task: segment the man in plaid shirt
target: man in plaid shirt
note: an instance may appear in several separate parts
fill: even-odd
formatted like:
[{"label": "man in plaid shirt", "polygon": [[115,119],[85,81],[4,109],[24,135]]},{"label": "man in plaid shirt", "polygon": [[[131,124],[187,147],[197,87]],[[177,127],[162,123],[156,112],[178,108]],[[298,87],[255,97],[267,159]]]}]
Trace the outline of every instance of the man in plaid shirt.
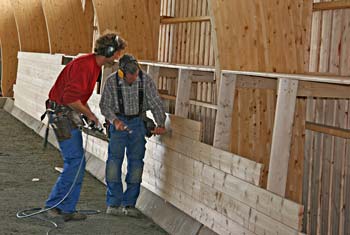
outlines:
[{"label": "man in plaid shirt", "polygon": [[[166,117],[162,101],[152,78],[141,70],[136,59],[132,55],[125,54],[119,61],[119,70],[108,77],[104,88],[100,102],[100,106],[101,112],[111,124],[109,129],[110,139],[108,150],[108,156],[106,168],[107,196],[107,214],[116,215],[126,215],[138,217],[140,213],[135,207],[136,201],[139,195],[143,169],[143,160],[145,153],[145,146],[146,142],[145,137],[146,131],[142,116],[145,115],[146,110],[151,110],[157,125],[151,133],[158,135],[165,133],[165,121]],[[125,148],[128,162],[126,179],[127,187],[124,193],[121,178],[121,170],[124,157]]]}]

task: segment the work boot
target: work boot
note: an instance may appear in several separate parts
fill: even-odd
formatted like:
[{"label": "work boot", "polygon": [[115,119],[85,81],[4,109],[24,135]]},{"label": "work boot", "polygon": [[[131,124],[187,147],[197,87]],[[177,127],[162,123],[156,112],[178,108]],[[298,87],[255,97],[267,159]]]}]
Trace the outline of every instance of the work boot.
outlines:
[{"label": "work boot", "polygon": [[61,217],[61,210],[57,208],[54,208],[47,211],[47,213],[48,217],[51,218],[56,218]]},{"label": "work boot", "polygon": [[39,218],[41,218],[45,220],[49,220],[55,222],[57,224],[63,224],[64,222],[64,220],[62,216],[61,212],[58,208],[54,208],[38,215]]},{"label": "work boot", "polygon": [[124,208],[123,206],[123,211],[126,216],[134,217],[137,218],[141,217],[142,213],[137,209],[133,206],[125,206]]},{"label": "work boot", "polygon": [[63,213],[61,214],[65,222],[70,221],[75,221],[84,220],[88,217],[86,215],[78,212],[75,212],[71,213]]},{"label": "work boot", "polygon": [[120,206],[108,206],[106,212],[106,214],[118,216],[120,216],[124,215],[124,212],[122,207]]}]

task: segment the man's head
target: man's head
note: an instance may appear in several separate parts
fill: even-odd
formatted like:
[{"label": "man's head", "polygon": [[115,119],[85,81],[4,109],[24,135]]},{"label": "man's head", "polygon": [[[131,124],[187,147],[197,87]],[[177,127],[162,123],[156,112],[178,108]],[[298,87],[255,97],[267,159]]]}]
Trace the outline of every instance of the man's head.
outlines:
[{"label": "man's head", "polygon": [[94,52],[98,55],[106,57],[111,62],[116,59],[118,59],[121,55],[127,44],[125,40],[116,34],[114,33],[107,33],[98,38],[95,43],[95,47]]},{"label": "man's head", "polygon": [[119,60],[119,66],[118,75],[123,78],[127,81],[127,83],[131,84],[135,81],[136,81],[139,71],[140,70],[139,65],[135,57],[129,54],[124,54]]}]

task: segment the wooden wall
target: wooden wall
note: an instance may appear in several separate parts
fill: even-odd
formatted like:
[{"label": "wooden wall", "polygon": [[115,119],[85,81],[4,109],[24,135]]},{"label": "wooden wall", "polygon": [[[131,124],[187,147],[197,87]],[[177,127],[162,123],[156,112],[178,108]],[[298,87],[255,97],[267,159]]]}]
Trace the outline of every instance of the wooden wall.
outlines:
[{"label": "wooden wall", "polygon": [[[63,0],[59,1],[51,0],[44,0],[46,1],[41,1],[45,17],[49,39],[50,53],[63,53],[69,55],[75,55],[79,53],[85,53],[92,52],[92,24],[91,13],[84,14],[81,0]],[[92,11],[92,7],[86,7],[84,11]]]},{"label": "wooden wall", "polygon": [[17,65],[17,53],[19,50],[18,35],[14,16],[10,0],[2,0],[0,3],[1,14],[0,15],[0,34],[1,54],[2,58],[1,59],[2,64],[1,73],[1,88],[3,96],[13,97],[13,85],[16,79]]},{"label": "wooden wall", "polygon": [[[303,196],[303,203],[306,208],[305,214],[304,229],[309,234],[350,234],[350,205],[349,201],[350,195],[350,140],[321,133],[315,131],[307,130],[306,135],[305,162]],[[311,41],[310,66],[310,71],[340,75],[350,76],[349,54],[350,50],[350,9],[338,9],[336,10],[315,11],[313,15]],[[350,117],[349,116],[349,99],[315,98],[309,97],[307,103],[307,116],[306,121],[332,126],[349,130]]]},{"label": "wooden wall", "polygon": [[[162,23],[160,26],[159,47],[158,54],[158,61],[180,64],[187,64],[211,66],[215,66],[214,56],[214,52],[212,40],[212,29],[210,21],[199,21],[197,22],[188,22],[168,24]],[[161,17],[178,18],[201,17],[209,16],[209,12],[207,0],[191,0],[187,1],[181,0],[161,0]],[[215,124],[216,110],[214,109],[197,105],[190,105],[189,117],[194,120],[201,121],[203,125],[203,135],[202,140],[206,143],[212,144]],[[193,82],[191,90],[191,99],[215,105],[217,97],[216,82]],[[168,95],[176,96],[176,85],[177,81],[172,77],[160,77],[158,87]],[[169,105],[169,112],[174,112],[175,102],[170,100]]]},{"label": "wooden wall", "polygon": [[312,0],[268,0],[262,1],[256,0],[238,1],[224,0],[220,1],[210,0],[211,4],[211,9],[215,24],[219,60],[221,69],[273,72],[298,73],[307,71],[308,60],[309,34],[312,4]]},{"label": "wooden wall", "polygon": [[160,1],[156,0],[127,0],[129,1],[121,0],[92,0],[97,18],[98,26],[101,34],[106,30],[111,30],[119,32],[123,38],[127,39],[128,45],[127,51],[135,55],[139,60],[151,60],[155,61],[157,59],[158,43],[160,13]]},{"label": "wooden wall", "polygon": [[49,44],[48,37],[44,15],[41,2],[40,0],[11,0],[11,3],[15,17],[18,33],[19,43],[21,51],[42,52],[49,52]]}]

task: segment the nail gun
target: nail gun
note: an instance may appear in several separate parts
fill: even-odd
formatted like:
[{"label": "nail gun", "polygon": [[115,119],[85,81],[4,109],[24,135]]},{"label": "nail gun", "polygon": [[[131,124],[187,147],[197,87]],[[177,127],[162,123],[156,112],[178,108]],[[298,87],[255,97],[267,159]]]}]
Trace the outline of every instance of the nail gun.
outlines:
[{"label": "nail gun", "polygon": [[82,131],[88,135],[93,136],[100,139],[107,141],[109,141],[108,137],[107,136],[104,132],[104,128],[99,124],[96,125],[96,123],[94,121],[90,120],[84,115],[83,114],[81,118],[84,124],[81,128]]}]

